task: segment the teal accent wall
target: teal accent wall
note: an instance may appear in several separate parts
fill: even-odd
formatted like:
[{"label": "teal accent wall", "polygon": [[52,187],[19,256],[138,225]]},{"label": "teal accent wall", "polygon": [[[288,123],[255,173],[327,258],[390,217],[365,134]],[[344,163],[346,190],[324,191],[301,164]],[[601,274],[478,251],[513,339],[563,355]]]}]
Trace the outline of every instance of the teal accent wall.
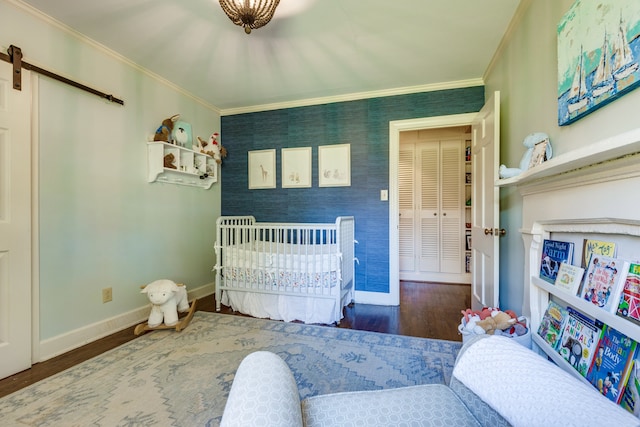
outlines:
[{"label": "teal accent wall", "polygon": [[[473,87],[394,96],[227,116],[221,118],[221,142],[230,151],[223,165],[221,211],[223,215],[254,215],[258,221],[299,222],[333,222],[338,215],[354,215],[356,225],[356,254],[360,264],[356,266],[356,289],[360,291],[389,293],[389,203],[380,199],[380,190],[389,188],[389,121],[478,112],[484,103],[484,86]],[[351,144],[351,187],[318,187],[318,145]],[[312,147],[312,188],[281,188],[281,148]],[[276,148],[276,189],[248,190],[248,151]]]}]

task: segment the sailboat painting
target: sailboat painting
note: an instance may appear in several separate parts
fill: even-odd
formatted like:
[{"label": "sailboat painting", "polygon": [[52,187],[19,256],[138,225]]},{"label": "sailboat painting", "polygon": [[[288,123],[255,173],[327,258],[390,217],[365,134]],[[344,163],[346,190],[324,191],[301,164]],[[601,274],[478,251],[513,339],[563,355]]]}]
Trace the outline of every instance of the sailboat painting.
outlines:
[{"label": "sailboat painting", "polygon": [[558,122],[560,126],[569,124],[622,96],[640,85],[640,0],[577,0],[563,17],[558,26]]}]

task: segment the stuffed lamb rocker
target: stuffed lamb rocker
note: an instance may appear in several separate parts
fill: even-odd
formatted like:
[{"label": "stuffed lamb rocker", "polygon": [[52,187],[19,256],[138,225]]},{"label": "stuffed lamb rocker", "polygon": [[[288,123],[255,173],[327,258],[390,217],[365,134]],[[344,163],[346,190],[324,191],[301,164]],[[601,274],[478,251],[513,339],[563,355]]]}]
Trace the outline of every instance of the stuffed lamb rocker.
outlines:
[{"label": "stuffed lamb rocker", "polygon": [[[146,330],[171,328],[175,326],[176,330],[179,331],[186,326],[191,319],[195,310],[195,300],[190,306],[187,297],[186,286],[177,284],[170,280],[163,279],[157,280],[143,287],[141,293],[145,293],[152,305],[147,324],[138,325],[135,330],[136,335]],[[183,313],[188,312],[188,316],[179,321],[178,312]]]}]

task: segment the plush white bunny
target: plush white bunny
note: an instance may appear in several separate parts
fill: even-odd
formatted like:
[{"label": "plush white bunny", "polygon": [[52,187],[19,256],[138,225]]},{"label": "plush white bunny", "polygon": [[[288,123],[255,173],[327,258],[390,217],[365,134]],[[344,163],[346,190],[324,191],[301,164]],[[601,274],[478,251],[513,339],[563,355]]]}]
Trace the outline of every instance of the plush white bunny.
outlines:
[{"label": "plush white bunny", "polygon": [[189,311],[189,305],[187,295],[186,286],[178,286],[174,281],[162,279],[164,280],[157,280],[145,286],[141,293],[146,293],[148,298],[152,304],[152,306],[148,321],[149,327],[155,327],[163,323],[168,326],[172,326],[178,324],[178,312],[185,312]]}]

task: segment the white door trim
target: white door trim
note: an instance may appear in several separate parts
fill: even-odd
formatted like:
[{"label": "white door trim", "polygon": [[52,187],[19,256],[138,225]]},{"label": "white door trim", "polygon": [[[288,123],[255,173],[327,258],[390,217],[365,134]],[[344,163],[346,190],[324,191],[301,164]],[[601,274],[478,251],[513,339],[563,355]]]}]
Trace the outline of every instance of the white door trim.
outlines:
[{"label": "white door trim", "polygon": [[400,300],[399,295],[399,209],[398,186],[398,172],[400,137],[400,132],[407,131],[471,125],[477,113],[466,113],[462,114],[393,121],[389,122],[389,247],[389,292],[386,305],[399,305]]},{"label": "white door trim", "polygon": [[40,264],[39,257],[40,250],[39,249],[39,143],[40,139],[39,130],[39,78],[35,73],[31,73],[31,88],[32,92],[31,109],[31,178],[32,240],[31,244],[32,252],[32,262],[31,266],[32,270],[31,309],[31,320],[32,364],[40,361],[41,348],[40,348],[39,317],[40,310],[39,309],[39,268]]}]

